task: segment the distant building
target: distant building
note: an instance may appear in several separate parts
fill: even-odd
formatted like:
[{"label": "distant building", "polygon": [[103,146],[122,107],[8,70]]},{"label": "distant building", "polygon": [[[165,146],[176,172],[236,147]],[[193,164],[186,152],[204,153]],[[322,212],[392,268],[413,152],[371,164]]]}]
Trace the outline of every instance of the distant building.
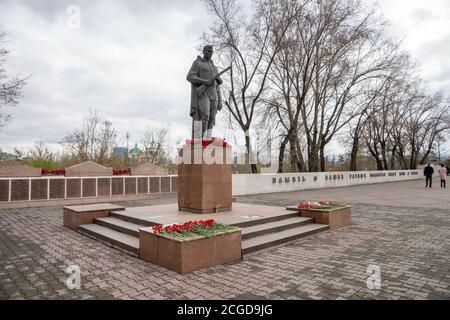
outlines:
[{"label": "distant building", "polygon": [[118,147],[114,148],[114,155],[118,157],[126,157],[128,153],[128,149],[125,147]]},{"label": "distant building", "polygon": [[136,160],[140,158],[140,157],[143,153],[143,151],[139,148],[137,144],[135,144],[135,145],[129,152],[129,157],[132,159],[136,159]]}]

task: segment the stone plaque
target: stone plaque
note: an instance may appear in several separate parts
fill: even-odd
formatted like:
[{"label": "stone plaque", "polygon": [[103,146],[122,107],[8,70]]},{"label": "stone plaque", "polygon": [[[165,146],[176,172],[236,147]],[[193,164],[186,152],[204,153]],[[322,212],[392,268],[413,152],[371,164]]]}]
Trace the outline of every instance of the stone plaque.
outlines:
[{"label": "stone plaque", "polygon": [[65,180],[63,179],[50,179],[50,199],[63,199],[65,196]]},{"label": "stone plaque", "polygon": [[170,189],[170,177],[161,177],[161,192],[171,192]]},{"label": "stone plaque", "polygon": [[12,180],[11,183],[11,200],[14,201],[18,201],[29,200],[29,180]]},{"label": "stone plaque", "polygon": [[123,178],[112,178],[112,195],[122,195],[124,194],[123,189]]},{"label": "stone plaque", "polygon": [[7,180],[0,180],[0,201],[8,201],[9,199],[9,181]]},{"label": "stone plaque", "polygon": [[150,193],[159,193],[160,191],[160,178],[158,177],[150,177]]},{"label": "stone plaque", "polygon": [[99,178],[98,181],[98,195],[99,197],[104,196],[110,196],[110,179],[108,178]]},{"label": "stone plaque", "polygon": [[126,195],[136,194],[136,178],[126,178],[125,181],[125,191]]},{"label": "stone plaque", "polygon": [[83,179],[83,197],[95,197],[96,195],[96,179]]},{"label": "stone plaque", "polygon": [[80,198],[81,196],[81,179],[67,179],[67,198]]},{"label": "stone plaque", "polygon": [[0,161],[0,177],[41,177],[41,169],[37,168],[24,164],[19,161],[11,161]]},{"label": "stone plaque", "polygon": [[47,193],[48,183],[47,185],[48,180],[46,179],[40,179],[36,180],[31,180],[31,200],[40,200],[47,199]]},{"label": "stone plaque", "polygon": [[148,178],[138,178],[138,193],[140,194],[144,194],[148,193]]},{"label": "stone plaque", "polygon": [[66,168],[66,176],[71,177],[97,176],[113,176],[113,169],[111,168],[105,167],[92,161],[87,161],[82,163]]},{"label": "stone plaque", "polygon": [[131,168],[131,174],[134,175],[168,175],[168,169],[159,166],[151,163],[144,163],[135,168]]}]

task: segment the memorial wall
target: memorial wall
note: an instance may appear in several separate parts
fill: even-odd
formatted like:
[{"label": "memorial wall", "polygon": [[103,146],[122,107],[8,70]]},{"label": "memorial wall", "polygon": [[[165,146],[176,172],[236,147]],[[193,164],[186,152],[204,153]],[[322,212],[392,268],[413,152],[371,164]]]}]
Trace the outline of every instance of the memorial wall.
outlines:
[{"label": "memorial wall", "polygon": [[[125,200],[131,197],[144,199],[146,195],[178,192],[178,177],[173,175],[164,175],[162,176],[109,176],[67,177],[50,176],[34,177],[0,177],[0,207],[10,207],[14,203],[30,206],[37,204],[42,205],[61,204],[57,200],[69,200],[73,203],[98,202]],[[273,193],[347,186],[366,184],[392,182],[419,179],[423,176],[419,170],[406,170],[404,171],[371,171],[349,172],[305,173],[265,174],[233,174],[232,179],[232,192],[234,196],[267,193]]]}]

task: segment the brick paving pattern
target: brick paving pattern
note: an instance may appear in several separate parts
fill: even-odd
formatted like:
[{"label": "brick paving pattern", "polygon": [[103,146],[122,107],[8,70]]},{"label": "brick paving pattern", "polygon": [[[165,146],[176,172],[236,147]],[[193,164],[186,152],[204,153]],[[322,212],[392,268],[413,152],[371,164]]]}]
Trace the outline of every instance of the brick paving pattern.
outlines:
[{"label": "brick paving pattern", "polygon": [[[143,261],[68,229],[62,227],[62,207],[55,207],[0,210],[0,299],[421,299],[450,299],[450,213],[447,205],[438,209],[435,201],[429,201],[429,207],[404,204],[398,207],[388,203],[358,203],[358,197],[354,195],[353,225],[337,231],[330,231],[304,238],[288,244],[247,255],[242,261],[182,275]],[[293,198],[312,196],[319,192],[303,192],[297,195],[293,193],[240,197],[238,201],[282,206],[296,203]],[[81,290],[68,290],[65,284],[68,275],[64,272],[68,266],[73,264],[81,266]],[[368,265],[378,265],[381,269],[381,290],[369,290],[366,285]],[[118,203],[127,207],[176,202],[174,195],[165,195],[157,199]],[[383,190],[410,187],[419,192],[420,181],[377,186]],[[343,188],[339,191],[343,195],[348,192],[350,188]],[[419,196],[411,191],[411,200]],[[323,190],[321,194],[326,196],[327,191]]]}]

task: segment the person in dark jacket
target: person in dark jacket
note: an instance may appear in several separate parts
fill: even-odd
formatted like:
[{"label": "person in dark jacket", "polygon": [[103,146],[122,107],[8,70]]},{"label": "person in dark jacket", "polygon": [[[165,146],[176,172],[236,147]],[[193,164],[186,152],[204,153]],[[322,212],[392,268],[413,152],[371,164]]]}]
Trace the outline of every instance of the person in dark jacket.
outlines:
[{"label": "person in dark jacket", "polygon": [[428,187],[432,188],[432,177],[434,173],[434,171],[433,167],[429,164],[424,168],[424,174],[426,178],[426,187]]}]

